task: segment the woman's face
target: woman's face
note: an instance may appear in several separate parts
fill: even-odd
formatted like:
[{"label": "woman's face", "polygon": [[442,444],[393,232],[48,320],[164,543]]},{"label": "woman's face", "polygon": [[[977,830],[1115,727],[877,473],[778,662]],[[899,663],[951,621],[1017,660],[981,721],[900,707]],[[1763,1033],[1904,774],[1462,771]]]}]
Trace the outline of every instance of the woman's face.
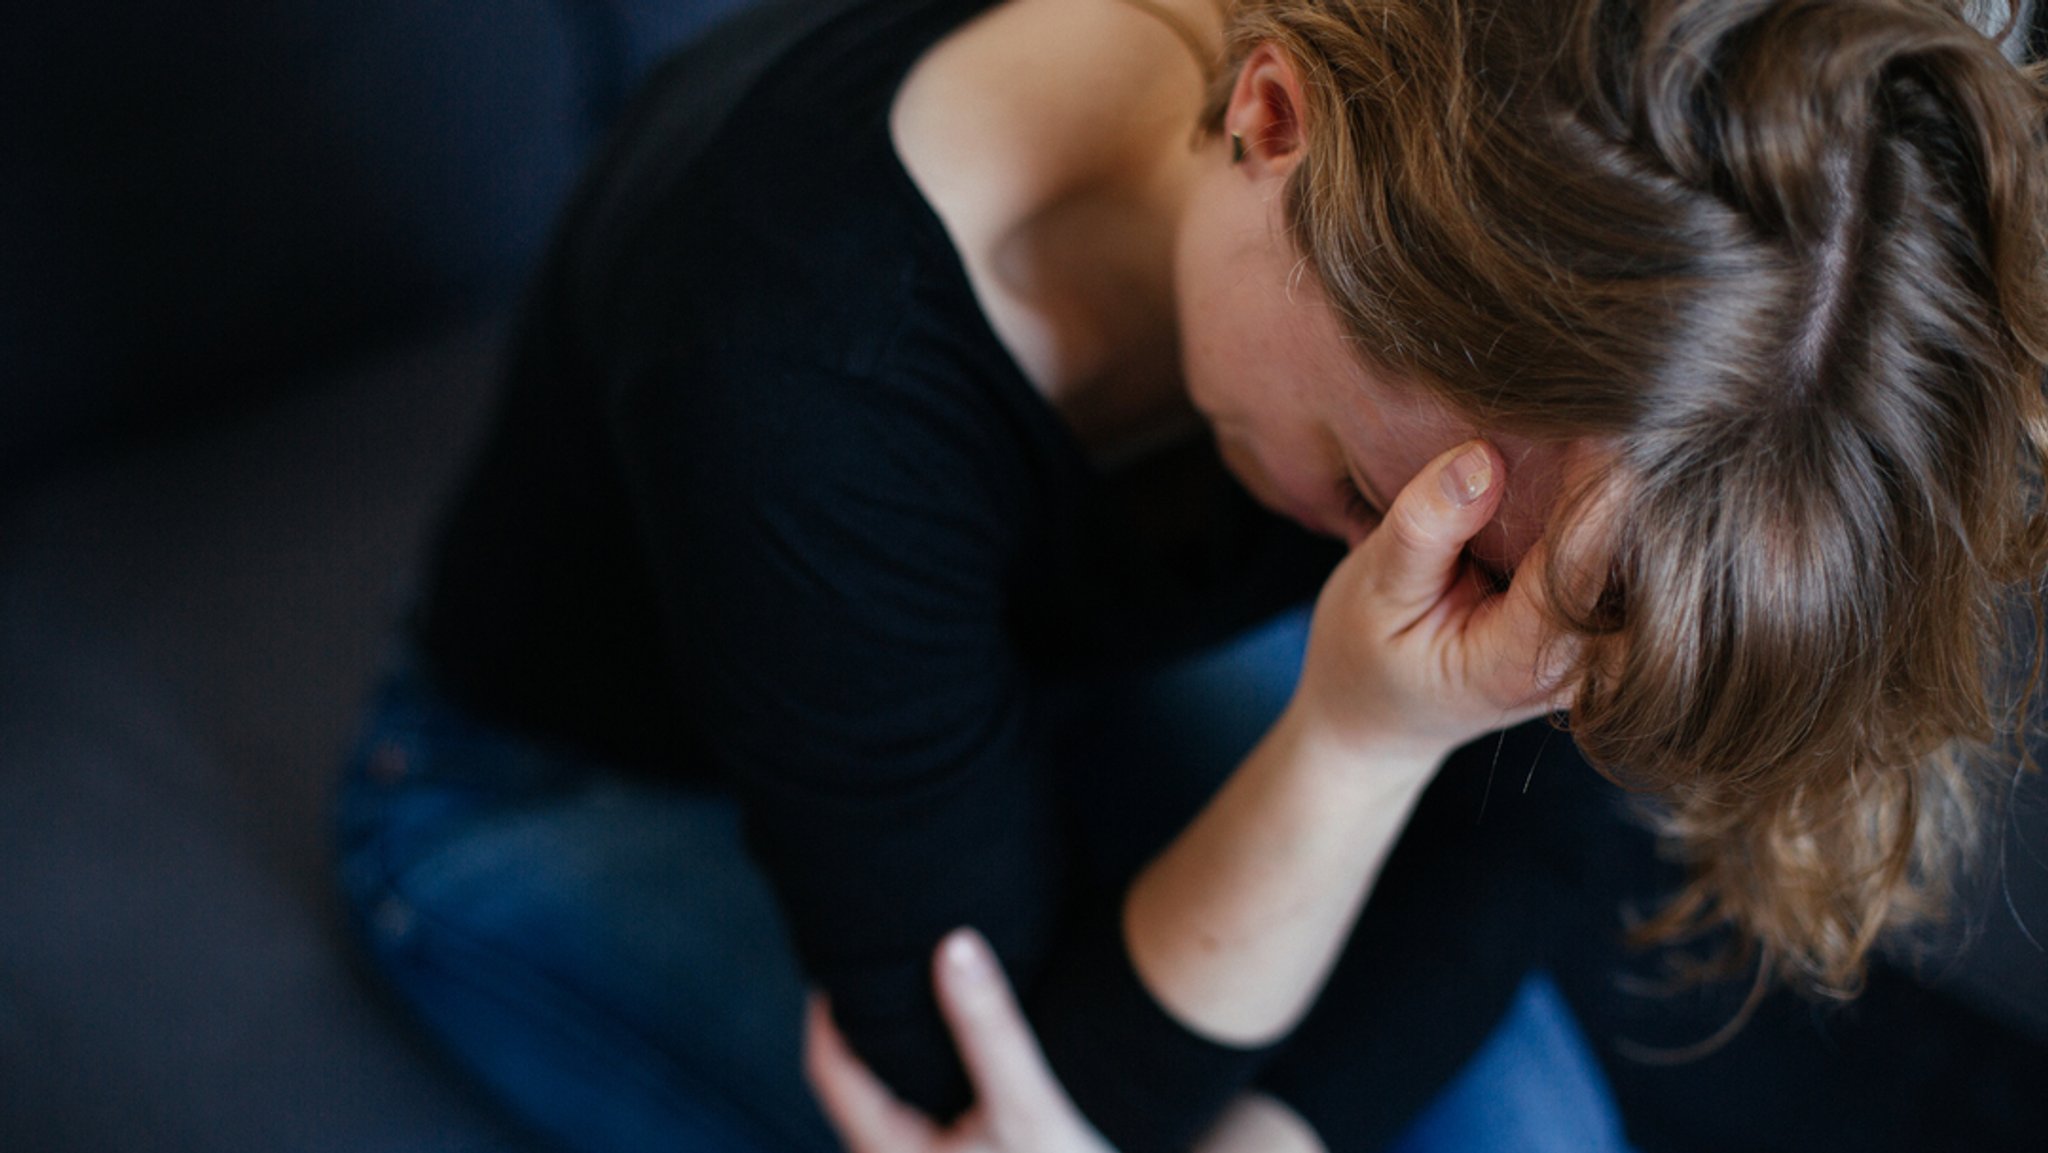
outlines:
[{"label": "woman's face", "polygon": [[[1434,456],[1482,432],[1416,384],[1376,374],[1353,349],[1334,310],[1284,234],[1277,181],[1259,179],[1235,166],[1217,166],[1198,182],[1183,221],[1175,268],[1183,371],[1193,403],[1212,425],[1225,462],[1261,504],[1320,533],[1355,543],[1369,533],[1397,493]],[[1508,489],[1497,518],[1470,545],[1471,555],[1498,574],[1510,570],[1537,540],[1560,485],[1564,447],[1495,434],[1488,436],[1508,463]]]}]

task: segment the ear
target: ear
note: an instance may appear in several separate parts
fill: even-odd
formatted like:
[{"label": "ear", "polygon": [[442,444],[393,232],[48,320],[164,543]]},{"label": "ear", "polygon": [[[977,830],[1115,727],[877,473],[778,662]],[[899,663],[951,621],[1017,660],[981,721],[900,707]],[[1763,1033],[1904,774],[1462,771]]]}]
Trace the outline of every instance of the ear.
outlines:
[{"label": "ear", "polygon": [[1275,44],[1265,43],[1253,50],[1241,67],[1224,117],[1225,132],[1243,139],[1245,154],[1242,163],[1256,175],[1288,176],[1302,158],[1305,141],[1304,117],[1306,112],[1299,75],[1292,61]]}]

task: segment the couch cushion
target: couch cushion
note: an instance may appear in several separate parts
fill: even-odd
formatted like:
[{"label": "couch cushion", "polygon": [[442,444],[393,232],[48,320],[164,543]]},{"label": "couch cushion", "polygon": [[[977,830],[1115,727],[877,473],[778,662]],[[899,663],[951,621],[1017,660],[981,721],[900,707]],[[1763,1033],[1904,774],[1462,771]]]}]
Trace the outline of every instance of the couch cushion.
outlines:
[{"label": "couch cushion", "polygon": [[223,425],[111,461],[50,476],[19,494],[0,531],[0,912],[0,1149],[477,1150],[515,1147],[521,1139],[416,1040],[348,965],[326,871],[327,793],[425,529],[475,430],[496,359],[497,328],[483,324],[300,387]]},{"label": "couch cushion", "polygon": [[[215,754],[177,722],[177,706],[126,660],[120,646],[74,640],[54,657],[34,665],[35,683],[6,685],[8,770],[0,806],[0,901],[9,925],[0,947],[0,1147],[46,1153],[155,1149],[356,1151],[525,1149],[527,1142],[405,1030],[354,975],[320,905],[310,903],[242,837],[218,802]],[[124,709],[98,710],[88,703],[117,693]]]},{"label": "couch cushion", "polygon": [[515,291],[576,171],[627,86],[655,57],[739,0],[452,0],[445,2],[277,0],[80,0],[67,4],[9,5],[0,25],[0,275],[0,485],[98,435],[151,429],[167,415],[282,381],[335,351]]}]

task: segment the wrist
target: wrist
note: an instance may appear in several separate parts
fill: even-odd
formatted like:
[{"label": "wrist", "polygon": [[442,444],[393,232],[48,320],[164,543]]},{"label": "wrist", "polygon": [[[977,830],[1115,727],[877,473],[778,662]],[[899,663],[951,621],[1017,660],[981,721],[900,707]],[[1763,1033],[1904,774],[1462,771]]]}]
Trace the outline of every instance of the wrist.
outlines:
[{"label": "wrist", "polygon": [[1451,751],[1450,746],[1354,718],[1337,721],[1296,699],[1282,714],[1274,728],[1274,735],[1295,752],[1290,759],[1336,779],[1337,785],[1367,791],[1381,801],[1390,793],[1421,792]]}]

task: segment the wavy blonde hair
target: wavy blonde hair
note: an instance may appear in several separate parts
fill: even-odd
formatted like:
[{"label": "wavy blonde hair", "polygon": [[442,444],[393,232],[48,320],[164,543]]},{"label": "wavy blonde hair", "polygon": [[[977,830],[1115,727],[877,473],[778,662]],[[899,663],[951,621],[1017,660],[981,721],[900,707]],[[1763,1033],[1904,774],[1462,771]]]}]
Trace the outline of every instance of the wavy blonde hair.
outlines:
[{"label": "wavy blonde hair", "polygon": [[1611,445],[1613,465],[1566,498],[1552,520],[1556,556],[1585,555],[1598,506],[1607,579],[1592,599],[1550,574],[1560,630],[1587,638],[1569,728],[1592,762],[1645,797],[1667,849],[1690,867],[1689,883],[1637,936],[1664,943],[1731,928],[1737,945],[1718,959],[1821,994],[1853,996],[1877,940],[1937,915],[1981,825],[2023,692],[2004,610],[2034,587],[2048,559],[2042,492],[2048,433],[2042,374],[2048,343],[2043,86],[1968,20],[1960,0],[1240,0],[1234,7],[1205,125],[1217,132],[1238,65],[1256,44],[1278,45],[1303,79],[1307,148],[1286,200],[1294,238],[1368,361],[1431,388],[1483,427]]}]

